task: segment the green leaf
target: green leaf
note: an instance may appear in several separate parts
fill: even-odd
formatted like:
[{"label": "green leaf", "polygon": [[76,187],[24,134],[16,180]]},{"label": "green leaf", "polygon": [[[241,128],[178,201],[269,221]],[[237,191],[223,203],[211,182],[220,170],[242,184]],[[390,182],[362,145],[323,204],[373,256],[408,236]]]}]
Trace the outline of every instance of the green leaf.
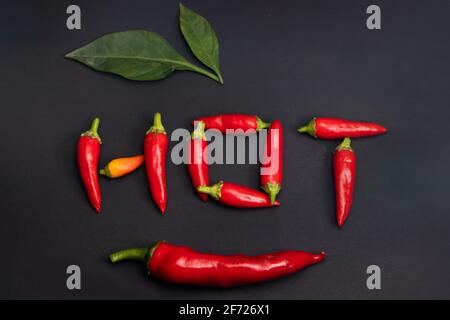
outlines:
[{"label": "green leaf", "polygon": [[197,72],[219,81],[217,76],[190,63],[184,58],[174,49],[170,45],[166,40],[157,34],[149,31],[141,30],[132,30],[108,34],[97,39],[86,45],[67,54],[66,57],[80,62],[96,70],[120,75],[128,79],[135,80],[154,80],[163,79],[176,70],[187,70]]},{"label": "green leaf", "polygon": [[182,4],[180,2],[180,28],[183,35],[194,55],[204,64],[214,71],[217,75],[221,83],[224,83],[220,72],[219,55],[219,45],[217,37],[210,23],[204,18]]}]

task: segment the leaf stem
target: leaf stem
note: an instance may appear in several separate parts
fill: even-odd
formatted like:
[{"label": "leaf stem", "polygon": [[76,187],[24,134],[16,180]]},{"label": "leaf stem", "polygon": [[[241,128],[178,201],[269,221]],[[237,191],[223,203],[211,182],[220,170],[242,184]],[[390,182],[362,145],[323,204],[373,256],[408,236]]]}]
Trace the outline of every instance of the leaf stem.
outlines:
[{"label": "leaf stem", "polygon": [[222,79],[218,77],[214,74],[208,71],[198,67],[194,65],[189,63],[189,68],[190,66],[191,70],[204,75],[222,84],[223,84],[223,80]]},{"label": "leaf stem", "polygon": [[223,84],[224,84],[224,83],[221,73],[217,73],[219,80],[220,83]]}]

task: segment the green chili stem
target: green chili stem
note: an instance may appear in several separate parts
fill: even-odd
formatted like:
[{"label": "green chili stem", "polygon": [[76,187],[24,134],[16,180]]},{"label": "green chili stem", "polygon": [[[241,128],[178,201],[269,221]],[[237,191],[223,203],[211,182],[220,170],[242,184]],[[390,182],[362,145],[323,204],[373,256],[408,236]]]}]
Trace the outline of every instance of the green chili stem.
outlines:
[{"label": "green chili stem", "polygon": [[264,187],[263,185],[263,190],[269,195],[271,204],[273,205],[274,204],[276,200],[276,196],[277,196],[281,189],[280,185],[277,183],[267,183]]},{"label": "green chili stem", "polygon": [[93,123],[92,121],[91,127],[89,131],[93,133],[94,134],[98,134],[98,131],[100,120],[97,116],[95,119],[94,117]]},{"label": "green chili stem", "polygon": [[257,116],[256,115],[257,127],[257,131],[260,131],[261,129],[265,129],[270,127],[271,123],[264,122],[262,119]]},{"label": "green chili stem", "polygon": [[155,112],[153,124],[147,132],[148,133],[164,133],[166,132],[164,127],[162,123],[161,113],[157,112],[156,114]]},{"label": "green chili stem", "polygon": [[312,136],[315,137],[316,137],[316,131],[315,118],[313,118],[307,125],[302,127],[296,130],[299,132],[302,133],[307,133]]},{"label": "green chili stem", "polygon": [[109,256],[110,262],[115,263],[124,260],[138,260],[144,262],[147,254],[148,250],[147,248],[131,248],[123,250],[114,253]]},{"label": "green chili stem", "polygon": [[205,131],[204,133],[205,127],[205,123],[202,121],[198,121],[200,122],[196,122],[196,127],[192,133],[191,137],[193,138],[191,139],[205,139]]},{"label": "green chili stem", "polygon": [[98,131],[100,120],[97,116],[92,122],[90,129],[81,134],[81,136],[85,136],[97,139],[101,142],[101,139],[98,133]]},{"label": "green chili stem", "polygon": [[342,141],[341,145],[340,143],[336,149],[337,151],[346,150],[352,150],[351,143],[351,139],[348,137],[347,137]]},{"label": "green chili stem", "polygon": [[223,181],[221,181],[211,186],[199,186],[197,189],[199,192],[207,194],[214,198],[215,200],[219,200],[221,197],[221,190],[223,185]]},{"label": "green chili stem", "polygon": [[99,174],[109,177],[110,177],[110,174],[108,169],[107,168],[106,166],[104,169],[100,169],[99,172]]},{"label": "green chili stem", "polygon": [[153,127],[163,127],[162,122],[161,113],[157,112],[154,116],[154,120]]}]

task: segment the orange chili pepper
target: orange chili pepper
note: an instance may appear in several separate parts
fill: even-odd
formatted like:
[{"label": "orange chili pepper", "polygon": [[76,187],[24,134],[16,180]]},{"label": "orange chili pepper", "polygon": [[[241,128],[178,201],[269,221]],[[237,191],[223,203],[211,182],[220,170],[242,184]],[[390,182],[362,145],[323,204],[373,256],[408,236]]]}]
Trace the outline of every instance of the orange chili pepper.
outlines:
[{"label": "orange chili pepper", "polygon": [[137,155],[137,156],[118,158],[111,161],[102,169],[98,172],[101,174],[106,176],[110,178],[117,178],[128,174],[135,170],[143,164],[144,160],[144,155]]}]

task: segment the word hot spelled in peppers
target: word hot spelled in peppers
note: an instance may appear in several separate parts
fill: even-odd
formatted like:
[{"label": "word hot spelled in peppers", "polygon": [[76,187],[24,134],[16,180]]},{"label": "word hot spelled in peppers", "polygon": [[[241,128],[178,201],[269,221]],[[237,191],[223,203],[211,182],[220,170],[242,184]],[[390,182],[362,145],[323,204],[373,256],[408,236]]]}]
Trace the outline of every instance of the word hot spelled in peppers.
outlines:
[{"label": "word hot spelled in peppers", "polygon": [[205,126],[203,122],[198,122],[195,129],[189,142],[188,151],[188,157],[189,161],[187,166],[193,184],[197,193],[201,200],[206,201],[208,200],[208,195],[204,193],[197,191],[198,186],[209,186],[209,173],[208,164],[204,158],[205,157],[208,144],[205,137],[204,128]]},{"label": "word hot spelled in peppers", "polygon": [[97,174],[100,151],[101,138],[98,134],[99,118],[95,118],[93,121],[90,129],[82,134],[78,140],[77,151],[77,159],[79,172],[90,202],[94,209],[100,214],[101,208],[101,192]]},{"label": "word hot spelled in peppers", "polygon": [[150,189],[153,199],[160,210],[163,215],[166,209],[167,203],[166,172],[166,162],[168,146],[168,138],[161,120],[161,114],[157,112],[154,116],[154,123],[147,132],[144,141],[144,153],[147,177]]},{"label": "word hot spelled in peppers", "polygon": [[118,178],[128,174],[132,172],[138,168],[143,164],[144,160],[144,155],[137,155],[137,156],[118,158],[110,161],[104,168],[99,171],[99,173],[106,176],[110,178]]},{"label": "word hot spelled in peppers", "polygon": [[349,138],[345,138],[343,142],[337,147],[333,159],[334,174],[336,198],[336,215],[338,226],[342,227],[348,216],[352,203],[354,187],[356,164],[356,156],[351,147],[351,141]]},{"label": "word hot spelled in peppers", "polygon": [[387,132],[386,128],[376,123],[358,122],[334,118],[314,118],[309,123],[309,124],[298,129],[299,132],[308,134],[316,138],[323,139],[342,139],[347,137],[352,138],[358,138],[379,135]]},{"label": "word hot spelled in peppers", "polygon": [[277,206],[281,205],[277,200],[272,204],[268,195],[264,193],[247,187],[227,182],[220,181],[219,183],[211,186],[200,186],[196,189],[202,193],[206,193],[221,203],[229,206],[241,208],[255,208]]},{"label": "word hot spelled in peppers", "polygon": [[281,123],[279,120],[275,120],[271,125],[268,132],[263,161],[261,166],[260,179],[261,186],[264,191],[269,194],[270,200],[272,204],[275,202],[277,194],[280,192],[281,188],[283,172],[283,149],[284,145],[283,128]]},{"label": "word hot spelled in peppers", "polygon": [[325,258],[325,252],[316,254],[300,251],[286,251],[256,256],[233,255],[229,256],[199,253],[186,246],[176,246],[164,242],[160,242],[150,248],[131,248],[111,254],[109,259],[114,263],[122,260],[133,259],[145,263],[148,273],[154,277],[167,282],[181,284],[200,286],[226,288],[267,281],[289,275],[306,267],[320,262]]},{"label": "word hot spelled in peppers", "polygon": [[195,120],[194,123],[200,121],[205,122],[205,129],[214,129],[226,134],[227,129],[230,130],[243,130],[241,131],[253,130],[258,131],[265,128],[269,128],[270,124],[263,121],[257,116],[252,115],[236,114],[223,114],[223,115],[204,117]]}]

